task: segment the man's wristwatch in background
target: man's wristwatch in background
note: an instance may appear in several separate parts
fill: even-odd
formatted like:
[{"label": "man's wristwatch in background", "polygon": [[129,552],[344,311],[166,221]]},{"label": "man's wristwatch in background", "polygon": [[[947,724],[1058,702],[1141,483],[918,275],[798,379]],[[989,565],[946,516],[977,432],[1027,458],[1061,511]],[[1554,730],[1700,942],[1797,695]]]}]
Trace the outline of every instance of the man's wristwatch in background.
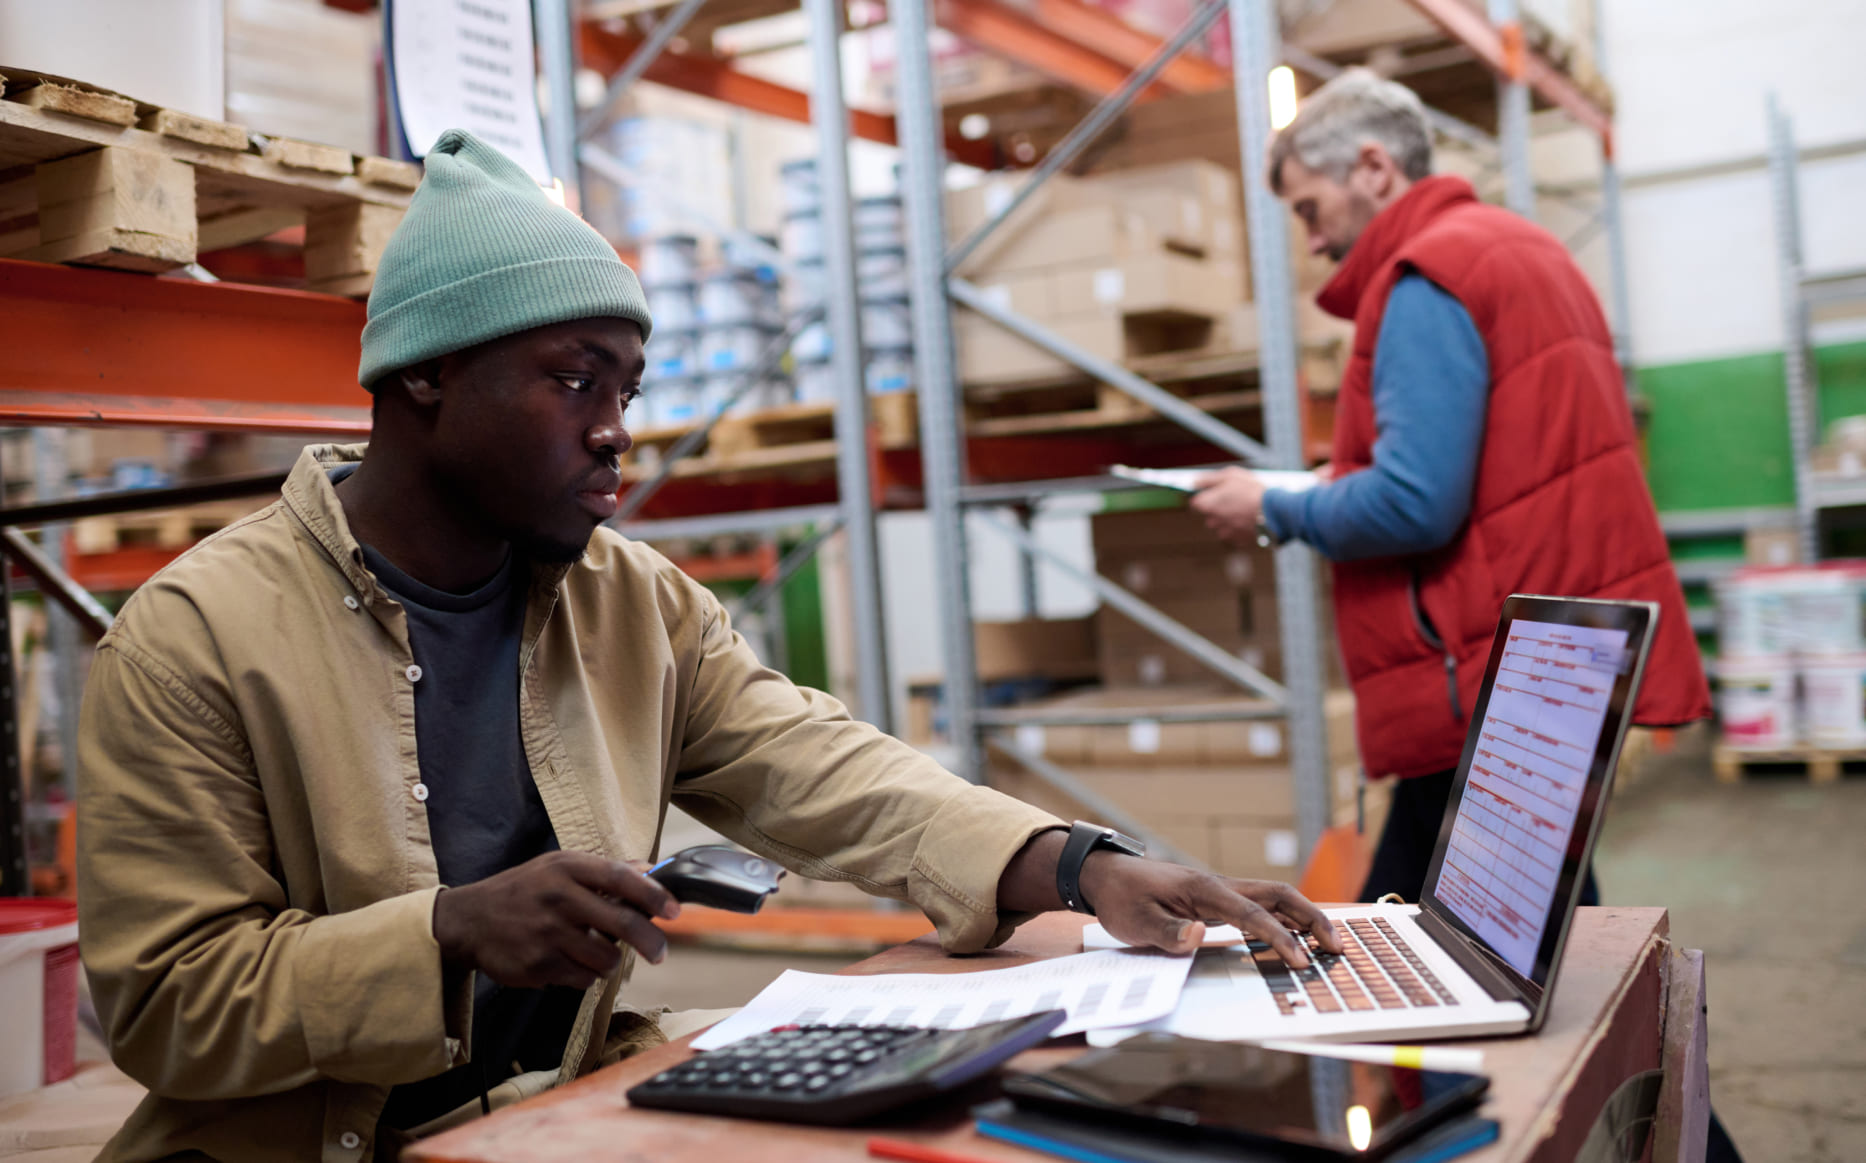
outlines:
[{"label": "man's wristwatch in background", "polygon": [[1260,508],[1255,521],[1256,542],[1261,548],[1274,549],[1280,547],[1281,541],[1272,531],[1266,520],[1264,513]]},{"label": "man's wristwatch in background", "polygon": [[1084,898],[1080,889],[1080,876],[1086,858],[1095,850],[1106,849],[1134,856],[1144,856],[1145,848],[1140,842],[1111,828],[1077,820],[1071,829],[1057,866],[1057,887],[1059,895],[1067,908],[1074,912],[1095,916],[1095,910]]}]

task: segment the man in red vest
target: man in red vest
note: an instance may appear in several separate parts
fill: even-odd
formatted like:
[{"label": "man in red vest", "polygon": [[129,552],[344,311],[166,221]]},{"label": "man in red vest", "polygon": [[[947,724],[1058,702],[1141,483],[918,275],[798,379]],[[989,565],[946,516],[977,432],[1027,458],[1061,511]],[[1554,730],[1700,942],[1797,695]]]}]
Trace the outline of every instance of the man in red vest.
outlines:
[{"label": "man in red vest", "polygon": [[[1273,544],[1298,537],[1333,561],[1335,615],[1346,671],[1356,696],[1360,759],[1371,776],[1400,779],[1363,894],[1367,901],[1390,891],[1416,901],[1432,854],[1504,597],[1516,592],[1658,601],[1662,610],[1634,721],[1673,726],[1709,715],[1708,688],[1679,585],[1640,465],[1622,376],[1595,293],[1558,239],[1528,220],[1480,202],[1464,178],[1431,175],[1431,134],[1422,106],[1410,89],[1353,69],[1315,92],[1270,147],[1267,181],[1305,226],[1310,249],[1340,264],[1316,301],[1326,312],[1354,321],[1354,344],[1338,398],[1331,483],[1302,492],[1269,489],[1248,469],[1228,468],[1205,478],[1192,504],[1221,537]],[[1595,903],[1590,872],[1583,903]]]}]

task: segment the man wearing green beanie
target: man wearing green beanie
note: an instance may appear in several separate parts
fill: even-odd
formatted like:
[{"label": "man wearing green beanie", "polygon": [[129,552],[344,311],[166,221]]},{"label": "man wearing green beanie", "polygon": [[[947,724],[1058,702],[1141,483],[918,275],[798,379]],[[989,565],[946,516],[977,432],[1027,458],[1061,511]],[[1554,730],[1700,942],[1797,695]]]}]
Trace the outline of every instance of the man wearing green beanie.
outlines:
[{"label": "man wearing green beanie", "polygon": [[923,909],[954,953],[991,947],[1030,914],[1070,903],[1133,943],[1189,950],[1209,917],[1239,924],[1304,963],[1285,921],[1338,948],[1327,921],[1287,885],[1229,880],[1116,852],[1033,807],[964,781],[759,663],[711,595],[655,552],[599,526],[615,512],[626,405],[637,393],[651,322],[636,278],[592,229],[551,201],[505,156],[458,130],[439,139],[405,220],[387,246],[369,305],[359,378],[375,395],[370,446],[307,448],[276,504],[205,541],[142,587],[100,644],[84,697],[79,755],[81,952],[116,1063],[151,1091],[102,1158],[391,1159],[401,1143],[660,1041],[656,1017],[626,1007],[622,989],[637,954],[661,961],[675,902],[644,873],[670,803],[802,876],[845,881]]}]

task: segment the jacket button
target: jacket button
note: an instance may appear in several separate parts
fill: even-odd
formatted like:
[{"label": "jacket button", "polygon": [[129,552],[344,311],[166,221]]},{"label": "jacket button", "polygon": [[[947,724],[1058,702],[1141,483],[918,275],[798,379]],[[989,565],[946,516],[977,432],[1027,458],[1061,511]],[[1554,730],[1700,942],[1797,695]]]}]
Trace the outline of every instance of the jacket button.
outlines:
[{"label": "jacket button", "polygon": [[412,787],[411,792],[414,799],[419,802],[425,802],[429,797],[429,790],[424,783],[417,783]]},{"label": "jacket button", "polygon": [[339,1136],[339,1145],[346,1150],[355,1150],[361,1146],[361,1137],[353,1131],[346,1131]]},{"label": "jacket button", "polygon": [[422,669],[419,665],[411,664],[405,669],[405,675],[409,682],[414,683],[418,683],[421,679],[423,675]]},{"label": "jacket button", "polygon": [[360,604],[357,598],[353,595],[346,595],[343,599],[343,603],[348,610],[355,611],[360,608]]}]

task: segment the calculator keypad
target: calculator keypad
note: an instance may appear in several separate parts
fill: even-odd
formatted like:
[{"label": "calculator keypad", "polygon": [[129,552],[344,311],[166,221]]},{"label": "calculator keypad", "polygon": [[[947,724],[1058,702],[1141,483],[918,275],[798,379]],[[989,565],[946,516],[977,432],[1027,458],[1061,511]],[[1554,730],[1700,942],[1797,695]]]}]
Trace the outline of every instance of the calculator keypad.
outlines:
[{"label": "calculator keypad", "polygon": [[809,1026],[779,1028],[688,1059],[631,1088],[626,1096],[633,1105],[710,1114],[824,1124],[845,1124],[900,1105],[960,1087],[1050,1035],[1067,1017],[1060,1009],[963,1029],[924,1029],[915,1027]]},{"label": "calculator keypad", "polygon": [[662,1092],[703,1090],[717,1098],[728,1098],[732,1093],[759,1094],[797,1092],[816,1096],[838,1085],[857,1085],[891,1054],[908,1045],[937,1035],[939,1031],[908,1027],[799,1027],[775,1030],[689,1060],[650,1079],[648,1085]]}]

